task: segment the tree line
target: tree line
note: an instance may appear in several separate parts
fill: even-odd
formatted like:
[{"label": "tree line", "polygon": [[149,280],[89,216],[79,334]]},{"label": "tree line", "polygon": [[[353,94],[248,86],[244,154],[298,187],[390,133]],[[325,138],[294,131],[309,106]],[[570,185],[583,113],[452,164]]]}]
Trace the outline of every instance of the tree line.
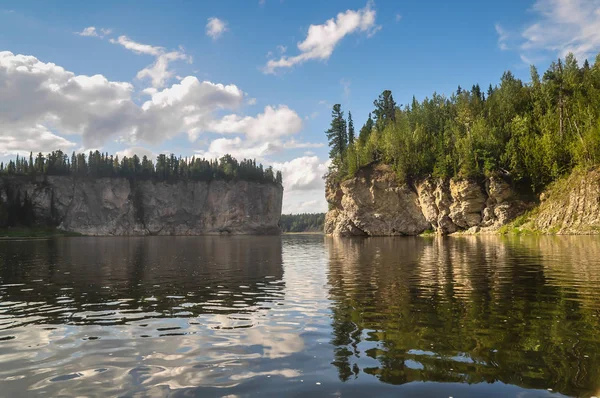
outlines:
[{"label": "tree line", "polygon": [[280,221],[280,227],[282,232],[322,232],[324,228],[325,213],[303,213],[301,214],[294,214],[282,215]]},{"label": "tree line", "polygon": [[245,159],[239,162],[230,155],[226,155],[218,159],[210,160],[195,157],[185,158],[162,154],[158,155],[155,163],[145,155],[141,159],[136,155],[119,157],[91,150],[87,156],[83,153],[72,153],[71,158],[60,150],[56,150],[45,155],[39,152],[35,158],[32,152],[28,158],[17,156],[15,160],[10,160],[7,165],[0,163],[0,175],[59,176],[90,177],[94,178],[111,177],[118,177],[144,179],[151,179],[174,182],[184,180],[204,181],[221,180],[239,180],[269,183],[282,184],[282,175],[280,171],[274,171],[271,166],[264,168],[262,164],[257,165],[255,160]]},{"label": "tree line", "polygon": [[486,92],[476,83],[470,90],[460,87],[449,97],[435,93],[419,102],[414,96],[410,104],[400,105],[396,103],[390,90],[385,90],[374,103],[374,108],[356,138],[351,113],[346,120],[340,104],[333,105],[331,126],[326,132],[329,143],[333,174],[340,179],[350,178],[362,167],[375,162],[381,162],[392,166],[400,178],[410,180],[430,176],[442,178],[458,177],[475,178],[501,173],[537,192],[549,183],[579,166],[596,165],[600,163],[600,54],[592,65],[586,60],[581,67],[572,53],[553,62],[541,78],[535,66],[530,66],[530,81],[525,83],[508,71],[503,74],[498,85],[489,85]]}]

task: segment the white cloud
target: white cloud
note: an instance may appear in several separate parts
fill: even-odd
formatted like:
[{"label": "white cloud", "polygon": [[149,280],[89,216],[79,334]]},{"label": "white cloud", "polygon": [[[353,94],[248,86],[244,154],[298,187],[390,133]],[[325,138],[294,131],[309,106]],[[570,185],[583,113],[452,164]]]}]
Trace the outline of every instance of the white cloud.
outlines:
[{"label": "white cloud", "polygon": [[81,36],[92,37],[101,37],[97,32],[95,27],[91,26],[89,27],[87,27],[80,32],[76,32],[74,33]]},{"label": "white cloud", "polygon": [[265,157],[281,151],[283,148],[280,143],[265,142],[260,144],[250,145],[239,137],[232,138],[234,139],[221,138],[213,140],[210,144],[208,149],[204,151],[197,151],[197,154],[207,159],[219,158],[226,154],[230,154],[235,158],[239,160],[246,158],[247,159],[256,159],[259,161],[265,161]]},{"label": "white cloud", "polygon": [[381,27],[375,24],[376,12],[372,7],[372,2],[368,2],[364,9],[354,10],[349,10],[340,13],[334,18],[327,20],[324,24],[318,25],[310,25],[307,35],[304,41],[300,42],[297,46],[301,53],[292,57],[284,56],[277,60],[269,60],[264,69],[264,73],[274,73],[279,68],[291,67],[298,64],[301,64],[309,60],[328,60],[338,43],[347,35],[357,32],[366,32],[369,37],[376,33]]},{"label": "white cloud", "polygon": [[162,54],[157,57],[155,63],[139,71],[136,76],[139,79],[149,78],[151,80],[153,87],[164,87],[168,80],[174,76],[174,72],[168,69],[170,62],[177,60],[187,60],[189,59],[187,55],[178,51],[171,52]]},{"label": "white cloud", "polygon": [[191,75],[165,89],[148,88],[141,91],[149,98],[140,105],[132,101],[136,94],[131,83],[110,81],[101,75],[88,76],[78,75],[52,63],[45,63],[32,56],[18,55],[5,51],[0,54],[0,101],[3,105],[0,109],[0,153],[37,151],[59,148],[72,149],[76,143],[58,135],[81,135],[84,148],[100,148],[107,140],[115,138],[131,146],[130,150],[139,150],[138,142],[157,144],[186,133],[192,142],[203,132],[245,135],[246,141],[239,138],[214,140],[206,153],[228,153],[241,157],[263,157],[289,149],[322,147],[323,143],[307,143],[285,138],[298,133],[302,127],[302,120],[296,112],[284,105],[265,107],[263,112],[253,116],[231,114],[218,118],[217,113],[223,110],[233,110],[242,105],[248,96],[235,85],[225,85],[199,80]]},{"label": "white cloud", "polygon": [[495,29],[498,35],[498,47],[502,50],[508,50],[507,41],[509,37],[508,33],[504,30],[500,24],[495,24]]},{"label": "white cloud", "polygon": [[279,105],[278,107],[266,106],[263,113],[253,117],[249,116],[243,117],[234,114],[228,115],[210,125],[210,130],[222,134],[241,133],[246,134],[249,139],[253,141],[264,139],[272,139],[297,133],[302,129],[302,118],[293,110],[284,105]]},{"label": "white cloud", "polygon": [[34,154],[40,152],[46,153],[50,150],[61,149],[66,152],[74,148],[77,145],[73,142],[54,134],[42,125],[38,124],[30,127],[23,127],[17,130],[0,130],[0,155],[3,156],[18,154],[24,155],[33,152]]},{"label": "white cloud", "polygon": [[80,36],[89,37],[93,37],[104,38],[105,35],[109,35],[112,31],[112,29],[102,28],[99,29],[100,33],[98,33],[98,30],[93,26],[89,26],[91,27],[87,27],[80,32],[73,32],[76,34]]},{"label": "white cloud", "polygon": [[219,158],[225,154],[229,154],[238,159],[255,159],[261,162],[268,163],[268,157],[272,155],[280,153],[287,149],[308,148],[318,148],[325,145],[321,143],[314,143],[298,142],[294,140],[284,141],[277,139],[264,141],[260,143],[254,143],[250,141],[246,141],[239,137],[231,138],[219,138],[211,141],[206,150],[195,151],[197,155],[204,157],[208,159]]},{"label": "white cloud", "polygon": [[[44,137],[54,140],[54,146],[70,145],[69,141],[63,141],[51,131],[81,135],[84,147],[97,147],[113,136],[129,137],[128,142],[144,141],[154,143],[160,142],[186,132],[192,140],[214,122],[215,112],[224,109],[234,109],[243,103],[244,93],[236,85],[225,85],[199,81],[196,77],[189,76],[167,89],[145,92],[152,97],[139,106],[132,101],[133,87],[130,83],[109,81],[102,75],[87,76],[74,74],[55,64],[42,62],[33,56],[17,55],[6,51],[0,53],[0,101],[0,124],[2,137],[13,137],[23,143],[33,134],[31,128],[46,132]],[[5,139],[0,150],[13,150],[21,144],[8,144]]]},{"label": "white cloud", "polygon": [[144,44],[139,43],[132,40],[125,35],[121,35],[116,39],[110,39],[109,41],[114,44],[119,44],[125,48],[138,54],[144,54],[148,55],[157,56],[161,55],[165,50],[163,47]]},{"label": "white cloud", "polygon": [[[529,60],[546,58],[550,55],[563,57],[571,51],[581,61],[594,57],[600,48],[600,0],[536,0],[531,10],[533,12],[534,18],[520,34],[521,42],[516,42],[515,46],[519,48],[522,60]],[[518,36],[505,31],[500,25],[496,25],[496,30],[499,36],[498,44],[501,49],[508,49],[506,42],[509,38]]]},{"label": "white cloud", "polygon": [[134,146],[136,147],[131,147],[117,152],[116,154],[119,158],[123,158],[125,156],[129,158],[137,155],[141,160],[145,155],[150,160],[154,161],[155,157],[156,157],[152,151],[146,148],[138,146]]},{"label": "white cloud", "polygon": [[115,39],[108,40],[114,44],[118,44],[131,51],[137,54],[156,56],[155,62],[137,73],[136,77],[141,80],[146,78],[150,79],[151,83],[154,88],[161,88],[174,76],[174,72],[169,69],[169,64],[174,61],[183,60],[191,63],[191,57],[184,52],[182,48],[177,51],[166,52],[165,47],[155,46],[136,42],[123,35]]},{"label": "white cloud", "polygon": [[227,23],[221,19],[214,17],[210,17],[206,25],[206,34],[214,40],[218,39],[222,34],[228,30]]},{"label": "white cloud", "polygon": [[283,147],[287,149],[309,148],[320,148],[325,146],[325,144],[323,143],[314,143],[302,142],[298,142],[293,139],[291,139],[283,144]]},{"label": "white cloud", "polygon": [[278,45],[277,48],[278,52],[281,54],[282,54],[286,53],[287,49],[287,47],[282,45]]},{"label": "white cloud", "polygon": [[398,13],[395,15],[395,19],[397,23],[398,22],[402,19],[402,15]]},{"label": "white cloud", "polygon": [[328,169],[328,162],[323,162],[316,156],[303,156],[287,162],[273,164],[274,168],[281,171],[284,177],[284,187],[286,191],[291,192],[295,191],[320,190],[324,196],[324,182],[323,177]]},{"label": "white cloud", "polygon": [[316,156],[304,156],[286,162],[273,164],[274,169],[282,171],[284,188],[283,213],[320,212],[326,211],[327,207],[324,191],[325,192],[323,176],[327,171],[330,161],[323,162]]},{"label": "white cloud", "polygon": [[248,98],[246,102],[249,105],[255,105],[257,102],[256,98]]}]

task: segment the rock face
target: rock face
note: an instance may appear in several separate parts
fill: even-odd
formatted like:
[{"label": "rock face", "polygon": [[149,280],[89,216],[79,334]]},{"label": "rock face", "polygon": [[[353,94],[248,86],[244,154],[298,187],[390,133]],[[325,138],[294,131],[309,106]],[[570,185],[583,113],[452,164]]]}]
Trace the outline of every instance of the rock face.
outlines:
[{"label": "rock face", "polygon": [[600,234],[600,168],[590,170],[578,170],[574,172],[567,178],[556,183],[540,196],[541,202],[538,211],[530,218],[530,227],[545,233],[572,234]]},{"label": "rock face", "polygon": [[385,166],[360,170],[356,178],[337,184],[328,182],[326,186],[326,199],[335,208],[327,213],[325,223],[325,233],[334,235],[345,236],[361,235],[366,236],[415,235],[427,229],[430,225],[420,210],[417,194],[404,185],[397,184],[393,173]]},{"label": "rock face", "polygon": [[204,182],[192,181],[171,183],[148,181],[132,181],[122,178],[78,179],[70,177],[51,176],[37,179],[22,177],[0,179],[0,206],[7,210],[28,207],[36,223],[56,226],[63,230],[90,235],[177,235],[228,234],[278,234],[282,204],[283,188],[274,184],[240,181],[231,182],[221,181]]},{"label": "rock face", "polygon": [[360,170],[356,177],[338,184],[329,179],[326,185],[326,197],[331,210],[326,214],[325,233],[340,236],[367,236],[416,235],[431,229],[441,234],[447,234],[467,230],[471,232],[496,230],[527,210],[531,206],[517,199],[509,184],[499,177],[492,177],[483,184],[475,181],[458,179],[447,181],[428,179],[416,183],[414,187],[404,184],[399,184],[392,170],[386,165],[375,165]]}]

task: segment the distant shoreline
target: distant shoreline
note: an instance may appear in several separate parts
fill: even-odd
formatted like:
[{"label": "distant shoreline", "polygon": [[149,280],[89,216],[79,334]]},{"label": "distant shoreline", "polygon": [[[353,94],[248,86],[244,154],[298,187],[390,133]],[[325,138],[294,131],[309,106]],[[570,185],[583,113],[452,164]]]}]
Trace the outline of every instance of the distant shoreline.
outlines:
[{"label": "distant shoreline", "polygon": [[325,235],[325,233],[321,231],[306,231],[302,232],[282,232],[282,235]]}]

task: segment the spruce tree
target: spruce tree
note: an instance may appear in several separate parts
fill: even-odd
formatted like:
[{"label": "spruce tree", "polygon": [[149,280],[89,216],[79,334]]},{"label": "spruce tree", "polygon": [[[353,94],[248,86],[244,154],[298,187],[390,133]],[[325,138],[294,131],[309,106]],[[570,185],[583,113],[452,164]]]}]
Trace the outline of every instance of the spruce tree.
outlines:
[{"label": "spruce tree", "polygon": [[331,159],[338,159],[343,161],[344,153],[347,147],[348,140],[346,126],[346,122],[344,119],[340,104],[334,104],[332,112],[332,121],[329,129],[325,132],[329,142],[330,150],[329,155]]},{"label": "spruce tree", "polygon": [[354,143],[355,137],[355,132],[352,117],[352,115],[350,111],[348,113],[348,143],[349,145]]}]

